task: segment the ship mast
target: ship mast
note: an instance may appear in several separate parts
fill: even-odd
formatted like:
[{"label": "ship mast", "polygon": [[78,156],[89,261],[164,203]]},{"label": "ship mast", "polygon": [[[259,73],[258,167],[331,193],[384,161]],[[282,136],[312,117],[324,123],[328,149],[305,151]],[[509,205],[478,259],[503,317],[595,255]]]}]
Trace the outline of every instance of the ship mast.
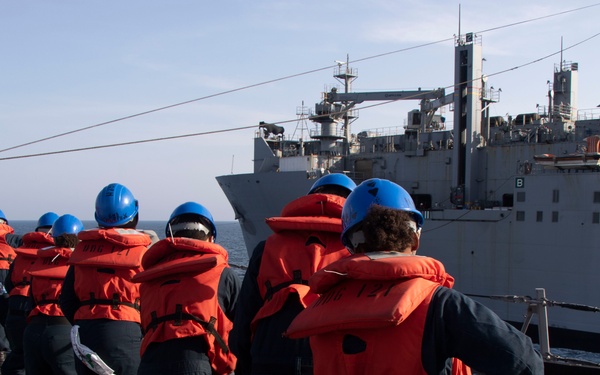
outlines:
[{"label": "ship mast", "polygon": [[480,37],[472,33],[468,33],[463,36],[459,35],[457,39],[455,48],[454,127],[454,154],[453,159],[456,161],[452,179],[453,190],[452,197],[453,203],[458,206],[468,205],[486,199],[485,188],[480,182],[478,176],[481,160],[477,156],[477,148],[484,146],[481,116],[482,105],[480,100],[482,89],[482,54]]},{"label": "ship mast", "polygon": [[[357,70],[349,67],[349,55],[347,54],[346,62],[336,61],[338,66],[334,73],[334,77],[344,85],[344,93],[349,93],[351,90],[351,84],[358,76]],[[343,117],[344,121],[343,126],[343,155],[349,155],[350,151],[350,141],[351,135],[350,124],[358,117],[356,113],[348,107],[348,102],[343,102],[345,111]]]},{"label": "ship mast", "polygon": [[310,133],[308,129],[307,120],[309,113],[308,107],[304,105],[304,101],[302,101],[302,105],[296,108],[296,115],[298,119],[297,125],[293,135],[292,136],[292,140],[296,134],[296,131],[300,128],[299,146],[299,150],[300,156],[304,156],[304,130],[306,130],[308,135]]}]

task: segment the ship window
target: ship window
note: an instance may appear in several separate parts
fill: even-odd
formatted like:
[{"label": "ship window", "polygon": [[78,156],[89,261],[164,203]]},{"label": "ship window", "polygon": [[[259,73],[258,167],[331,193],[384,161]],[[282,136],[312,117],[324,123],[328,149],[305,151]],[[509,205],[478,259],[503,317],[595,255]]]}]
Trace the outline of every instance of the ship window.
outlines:
[{"label": "ship window", "polygon": [[519,221],[525,221],[525,212],[523,211],[517,211],[516,214],[516,220]]},{"label": "ship window", "polygon": [[558,222],[559,212],[557,211],[553,211],[552,214],[552,222]]},{"label": "ship window", "polygon": [[537,211],[536,214],[536,221],[538,222],[542,222],[543,220],[543,211]]},{"label": "ship window", "polygon": [[592,223],[595,224],[599,224],[600,222],[600,213],[598,212],[594,212],[593,214]]},{"label": "ship window", "polygon": [[513,207],[513,195],[511,194],[503,194],[502,199],[502,206],[505,207]]},{"label": "ship window", "polygon": [[596,203],[600,203],[600,192],[594,192],[594,198],[593,202]]},{"label": "ship window", "polygon": [[559,190],[553,190],[552,194],[553,194],[552,198],[552,202],[554,203],[558,203],[559,201]]},{"label": "ship window", "polygon": [[525,192],[518,192],[517,195],[517,202],[525,202],[525,198],[526,196]]}]

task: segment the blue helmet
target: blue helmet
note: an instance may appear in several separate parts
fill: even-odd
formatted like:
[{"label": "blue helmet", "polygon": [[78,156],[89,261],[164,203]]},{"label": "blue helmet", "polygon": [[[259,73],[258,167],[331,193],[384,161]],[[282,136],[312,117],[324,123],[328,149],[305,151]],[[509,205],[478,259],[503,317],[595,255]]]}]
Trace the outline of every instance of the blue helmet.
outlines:
[{"label": "blue helmet", "polygon": [[363,181],[347,198],[342,211],[342,232],[341,239],[343,244],[351,250],[353,247],[348,236],[357,225],[362,222],[365,217],[370,206],[375,204],[383,206],[388,208],[410,212],[413,216],[418,228],[422,227],[424,219],[421,213],[417,210],[413,201],[409,193],[399,185],[388,180],[382,179],[375,178]]},{"label": "blue helmet", "polygon": [[133,220],[138,213],[138,202],[128,188],[118,183],[111,183],[102,189],[96,198],[95,209],[95,220],[100,226],[107,227],[117,227],[125,224]]},{"label": "blue helmet", "polygon": [[8,225],[8,220],[6,219],[6,215],[4,214],[2,210],[0,210],[0,219],[4,220]]},{"label": "blue helmet", "polygon": [[215,240],[217,236],[217,230],[212,216],[208,209],[207,209],[202,205],[198,203],[194,202],[187,202],[178,206],[173,212],[170,217],[165,230],[165,233],[168,238],[171,234],[170,225],[173,219],[181,215],[188,214],[194,214],[200,216],[208,221],[211,227],[209,228]]},{"label": "blue helmet", "polygon": [[81,221],[76,217],[70,214],[66,214],[57,218],[52,225],[52,229],[51,233],[54,238],[58,237],[64,234],[76,234],[83,230],[83,225]]},{"label": "blue helmet", "polygon": [[311,188],[308,193],[309,194],[316,193],[318,188],[328,186],[338,186],[343,188],[347,190],[349,195],[356,187],[354,181],[344,174],[340,173],[334,173],[323,176],[316,181]]},{"label": "blue helmet", "polygon": [[50,228],[58,218],[59,217],[56,213],[52,212],[48,212],[44,214],[38,219],[36,230],[37,231],[41,228]]}]

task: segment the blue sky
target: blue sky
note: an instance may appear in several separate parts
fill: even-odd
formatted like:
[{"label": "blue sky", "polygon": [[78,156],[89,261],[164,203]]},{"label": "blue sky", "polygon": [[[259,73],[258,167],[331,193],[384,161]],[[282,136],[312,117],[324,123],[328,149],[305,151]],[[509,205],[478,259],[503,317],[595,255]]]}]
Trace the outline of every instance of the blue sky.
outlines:
[{"label": "blue sky", "polygon": [[[18,1],[0,0],[1,87],[0,94],[0,150],[64,133],[188,101],[192,102],[7,151],[0,151],[1,158],[251,126],[261,121],[273,122],[295,120],[296,108],[303,103],[310,108],[321,99],[321,92],[338,82],[332,77],[334,60],[358,60],[385,54],[350,65],[360,73],[352,88],[356,91],[429,89],[453,84],[453,41],[391,54],[387,53],[449,38],[458,33],[459,2],[444,1],[230,1],[226,2],[133,0],[125,1]],[[93,219],[95,196],[110,182],[119,182],[130,188],[140,203],[140,220],[166,220],[178,204],[191,200],[204,204],[217,220],[234,220],[234,213],[214,178],[219,175],[251,172],[253,128],[229,132],[129,146],[0,161],[2,171],[0,207],[10,220],[35,219],[45,211],[74,214],[82,219]],[[528,63],[559,51],[562,37],[565,48],[599,33],[600,6],[524,23],[532,19],[596,4],[588,1],[465,1],[461,2],[461,32],[480,31],[511,24],[516,25],[482,33],[485,73],[491,74]],[[503,89],[501,100],[492,110],[493,116],[535,111],[536,104],[546,104],[547,85],[559,55],[490,78],[490,84]],[[595,108],[598,104],[600,36],[564,52],[562,59],[579,63],[579,109]],[[403,126],[408,111],[418,103],[401,102],[360,111],[360,117],[353,125],[353,133],[372,128]],[[236,89],[312,70],[316,72],[243,90]],[[296,123],[285,124],[287,134],[293,133]],[[233,92],[202,100],[197,99],[227,91]]]}]

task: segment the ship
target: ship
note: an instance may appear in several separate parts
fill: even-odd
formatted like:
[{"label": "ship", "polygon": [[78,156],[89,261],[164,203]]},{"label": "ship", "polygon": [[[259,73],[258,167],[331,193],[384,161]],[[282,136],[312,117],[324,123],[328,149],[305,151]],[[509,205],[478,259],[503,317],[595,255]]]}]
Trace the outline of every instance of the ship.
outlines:
[{"label": "ship", "polygon": [[[358,183],[370,178],[384,178],[396,182],[408,191],[425,218],[419,254],[438,258],[456,280],[455,288],[489,307],[505,320],[524,329],[539,344],[547,363],[556,362],[549,346],[567,348],[600,353],[600,315],[596,314],[600,294],[600,116],[577,109],[578,63],[562,60],[554,66],[553,80],[548,82],[548,105],[537,105],[535,111],[508,116],[492,116],[489,108],[499,101],[500,92],[489,86],[483,68],[481,36],[473,32],[454,37],[454,84],[451,88],[422,89],[405,91],[353,92],[350,85],[358,73],[347,61],[334,68],[334,75],[345,87],[324,92],[321,101],[306,115],[315,126],[308,139],[286,137],[283,127],[271,123],[259,122],[254,139],[254,172],[216,176],[217,181],[232,207],[242,230],[249,256],[257,244],[271,234],[264,218],[279,215],[286,203],[307,193],[317,178],[327,173],[345,173]],[[367,102],[411,100],[419,107],[409,112],[402,131],[364,131],[352,135],[351,125],[358,117],[358,105]],[[600,368],[593,362],[588,368]],[[451,114],[452,129],[447,124]]]}]

